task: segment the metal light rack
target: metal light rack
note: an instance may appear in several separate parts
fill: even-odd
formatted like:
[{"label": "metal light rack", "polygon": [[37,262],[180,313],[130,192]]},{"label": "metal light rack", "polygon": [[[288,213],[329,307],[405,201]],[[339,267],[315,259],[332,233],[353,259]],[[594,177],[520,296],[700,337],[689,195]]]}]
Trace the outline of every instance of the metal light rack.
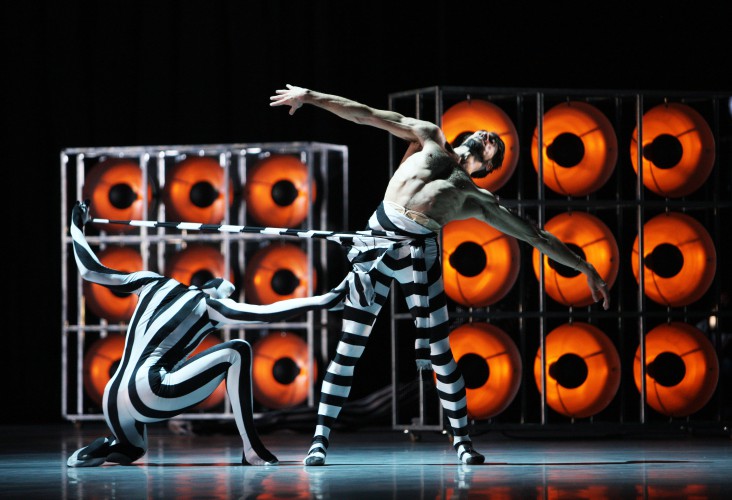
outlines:
[{"label": "metal light rack", "polygon": [[[503,299],[486,307],[468,307],[448,298],[451,330],[477,321],[500,325],[517,345],[522,359],[521,387],[507,409],[485,420],[471,419],[474,431],[507,429],[540,430],[572,429],[615,430],[620,426],[648,429],[650,423],[684,429],[709,426],[729,432],[732,409],[732,388],[729,381],[730,348],[732,344],[732,320],[729,302],[729,277],[732,273],[727,256],[732,246],[725,222],[732,214],[732,200],[730,196],[732,153],[732,99],[729,94],[688,92],[434,86],[389,94],[389,109],[443,126],[443,117],[454,105],[481,100],[501,108],[516,128],[518,162],[510,180],[494,192],[505,207],[543,227],[553,214],[578,211],[594,214],[610,227],[617,239],[620,255],[618,279],[611,290],[612,304],[607,312],[598,305],[583,307],[564,306],[547,296],[543,268],[538,280],[532,271],[531,248],[520,242],[519,279]],[[713,345],[721,366],[718,385],[713,398],[700,410],[688,417],[667,417],[647,406],[646,363],[641,363],[640,391],[634,386],[633,361],[637,347],[645,360],[645,336],[654,325],[672,321],[681,321],[704,326],[704,333]],[[656,304],[645,295],[644,272],[637,282],[630,269],[633,238],[640,236],[640,268],[643,268],[643,225],[655,215],[669,212],[690,214],[705,226],[714,241],[717,258],[714,279],[705,295],[687,306],[675,307]],[[621,357],[621,382],[616,396],[606,408],[589,418],[570,418],[548,407],[546,399],[546,336],[556,325],[575,321],[587,322],[600,327],[611,338]],[[532,161],[532,140],[544,145],[545,113],[554,106],[571,102],[588,103],[602,112],[616,133],[618,153],[612,174],[603,186],[584,196],[566,196],[550,190],[542,181],[546,168],[542,154]],[[633,159],[630,146],[636,130],[639,144],[643,144],[644,114],[655,106],[679,102],[696,110],[706,121],[714,138],[714,165],[706,182],[694,192],[680,197],[663,197],[645,187],[642,168],[634,172],[633,161],[642,165],[644,148],[638,147]],[[407,349],[413,349],[412,321],[397,286],[391,295],[392,368],[393,394],[392,428],[409,433],[444,430],[445,423],[431,377],[415,376],[415,368]],[[406,147],[400,140],[391,137],[389,149],[391,173],[398,167]],[[541,363],[541,376],[535,385],[535,360]],[[419,396],[405,398],[405,386]]]},{"label": "metal light rack", "polygon": [[[81,200],[86,176],[93,166],[106,159],[126,159],[139,164],[142,176],[141,193],[152,192],[152,203],[145,206],[142,219],[166,221],[166,206],[163,200],[167,171],[185,158],[202,157],[216,159],[232,189],[224,189],[224,224],[259,225],[251,220],[243,190],[249,169],[259,161],[274,155],[292,155],[307,167],[308,178],[316,192],[315,201],[309,204],[301,227],[327,230],[348,228],[348,150],[346,146],[314,142],[254,143],[73,148],[64,149],[60,154],[61,207],[62,311],[61,338],[62,346],[61,381],[63,418],[75,422],[103,420],[101,409],[84,391],[84,356],[92,341],[114,334],[125,335],[126,322],[112,323],[91,313],[87,307],[83,284],[75,265],[69,228],[71,209],[76,200]],[[247,262],[252,252],[273,239],[262,235],[194,232],[142,227],[122,234],[108,227],[87,227],[87,240],[93,248],[102,249],[110,245],[128,246],[138,250],[146,269],[164,273],[167,260],[175,253],[194,243],[209,244],[220,250],[225,266],[225,272],[233,275],[239,300],[246,301],[244,287],[240,285]],[[329,323],[327,311],[315,311],[293,321],[222,329],[221,339],[241,338],[252,342],[268,332],[276,330],[292,330],[305,339],[308,346],[309,373],[313,375],[316,365],[327,361]],[[297,241],[307,256],[308,295],[312,295],[335,285],[345,272],[345,259],[334,258],[333,252],[340,252],[339,248],[322,240]],[[190,420],[222,420],[234,419],[227,397],[223,404],[211,409],[186,413],[176,418]],[[316,378],[311,376],[306,404],[313,407]],[[270,410],[255,401],[255,416]]]}]

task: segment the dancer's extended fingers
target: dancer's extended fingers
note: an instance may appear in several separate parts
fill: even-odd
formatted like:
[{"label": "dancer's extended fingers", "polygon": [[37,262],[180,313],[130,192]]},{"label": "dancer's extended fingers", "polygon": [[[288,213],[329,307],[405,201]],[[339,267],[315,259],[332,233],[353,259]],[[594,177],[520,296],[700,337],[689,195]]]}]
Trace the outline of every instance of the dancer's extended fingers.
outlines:
[{"label": "dancer's extended fingers", "polygon": [[608,311],[609,307],[609,296],[607,284],[602,280],[598,285],[598,289],[592,291],[593,298],[597,303],[601,298],[603,302],[603,308]]}]

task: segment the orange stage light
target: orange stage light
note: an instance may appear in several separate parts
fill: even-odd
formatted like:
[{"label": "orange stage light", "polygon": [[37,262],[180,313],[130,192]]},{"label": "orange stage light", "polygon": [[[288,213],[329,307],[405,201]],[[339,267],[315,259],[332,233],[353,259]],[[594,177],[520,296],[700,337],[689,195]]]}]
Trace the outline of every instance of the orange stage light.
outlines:
[{"label": "orange stage light", "polygon": [[725,481],[715,482],[711,484],[698,483],[686,484],[679,484],[671,480],[667,481],[663,481],[662,484],[644,485],[643,494],[646,498],[673,498],[696,499],[722,498],[726,496]]},{"label": "orange stage light", "polygon": [[[557,215],[545,224],[545,229],[553,234],[573,250],[594,266],[610,289],[618,276],[619,265],[619,252],[617,242],[607,226],[599,218],[584,212],[569,212]],[[545,288],[548,295],[556,301],[565,305],[580,307],[593,304],[593,299],[584,274],[556,262],[543,255]],[[540,272],[541,253],[534,248],[533,253],[533,266],[535,275],[539,280]]]},{"label": "orange stage light", "polygon": [[[664,415],[674,417],[685,417],[698,411],[709,402],[717,386],[719,375],[719,363],[713,346],[700,330],[693,326],[682,322],[672,322],[659,325],[648,332],[645,338],[646,370],[646,402],[655,410]],[[634,358],[634,379],[636,386],[640,392],[640,345]]]},{"label": "orange stage light", "polygon": [[515,126],[507,114],[499,107],[491,102],[475,99],[458,102],[443,113],[442,120],[442,129],[448,142],[454,146],[458,146],[469,135],[479,130],[494,131],[504,142],[506,148],[503,164],[498,170],[481,179],[473,179],[477,185],[490,191],[496,191],[506,184],[516,169],[519,155],[519,139]]},{"label": "orange stage light", "polygon": [[548,478],[542,487],[537,487],[541,497],[547,499],[555,500],[563,498],[586,498],[605,499],[612,498],[617,495],[615,487],[599,484],[586,484],[594,480],[594,478],[585,478],[583,474],[580,479],[575,474],[569,482],[565,475],[561,473],[554,475],[550,473]]},{"label": "orange stage light", "polygon": [[[83,367],[83,382],[86,393],[98,406],[102,405],[104,390],[107,384],[117,369],[123,357],[125,342],[125,337],[121,334],[111,334],[106,337],[97,339],[90,347],[84,356]],[[222,381],[212,394],[193,409],[202,410],[210,409],[222,403],[226,394],[225,382]],[[214,335],[207,335],[189,357],[193,357],[204,350],[219,344],[219,340]]]},{"label": "orange stage light", "polygon": [[[709,126],[701,115],[690,106],[679,103],[667,103],[656,106],[644,114],[642,119],[643,147],[643,185],[660,196],[675,198],[689,195],[701,187],[709,177],[715,161],[715,145],[714,136]],[[638,173],[638,131],[637,126],[633,133],[630,145],[630,154],[634,170]]]},{"label": "orange stage light", "polygon": [[[273,243],[260,249],[253,255],[246,268],[244,278],[247,301],[256,304],[267,304],[286,299],[308,296],[308,258],[304,251],[297,245],[288,243]],[[317,277],[314,269],[312,270],[313,291],[317,285]]]},{"label": "orange stage light", "polygon": [[[644,224],[644,268],[645,294],[656,303],[673,307],[685,306],[699,300],[709,288],[716,272],[716,253],[713,241],[702,225],[695,218],[683,213],[670,212],[657,215]],[[632,270],[637,282],[639,278],[638,236],[635,238],[632,253]]]},{"label": "orange stage light", "polygon": [[220,251],[216,248],[208,245],[200,244],[193,244],[173,255],[166,263],[166,275],[186,285],[192,285],[200,287],[209,280],[218,277],[224,277],[225,273],[225,265],[224,258]]},{"label": "orange stage light", "polygon": [[307,398],[310,381],[317,377],[317,366],[313,363],[313,375],[309,376],[307,343],[298,335],[288,332],[274,332],[256,342],[253,347],[253,389],[255,399],[264,406],[270,409],[276,409],[289,408],[303,403]]},{"label": "orange stage light", "polygon": [[[144,201],[142,193],[142,171],[137,163],[123,159],[108,159],[95,164],[86,175],[82,189],[82,198],[91,200],[91,209],[93,216],[97,218],[117,220],[138,220],[144,218]],[[135,230],[135,226],[117,225],[104,226],[116,231],[125,232]],[[152,181],[148,182],[148,209],[152,201]]]},{"label": "orange stage light", "polygon": [[[585,196],[601,188],[613,173],[617,160],[617,138],[610,122],[600,110],[589,104],[578,100],[555,105],[545,113],[543,121],[543,183],[554,192],[568,196]],[[538,173],[538,126],[534,133],[532,143],[532,158],[535,169]]]},{"label": "orange stage light", "polygon": [[306,165],[299,161],[296,157],[288,155],[273,155],[253,165],[248,174],[245,189],[245,196],[248,212],[258,223],[267,226],[290,228],[299,226],[307,217],[309,205],[315,202],[316,196],[316,186],[314,181],[308,182],[308,170]]},{"label": "orange stage light", "polygon": [[484,307],[499,301],[510,291],[518,277],[520,253],[518,243],[515,238],[505,235],[486,223],[474,218],[449,222],[442,229],[442,246],[443,274],[446,294],[453,300],[463,305],[471,307]]},{"label": "orange stage light", "polygon": [[[84,281],[83,286],[84,295],[86,304],[93,313],[111,323],[125,322],[130,319],[137,304],[138,298],[137,294],[117,294],[108,288],[98,284]],[[143,269],[142,258],[136,249],[129,247],[108,247],[98,253],[98,258],[103,265],[112,269],[128,273],[136,272]]]},{"label": "orange stage light", "polygon": [[467,395],[467,407],[469,416],[474,419],[487,419],[498,415],[508,407],[517,394],[521,380],[522,364],[519,352],[515,344],[505,332],[496,326],[486,323],[472,323],[462,325],[451,332],[449,338],[451,349],[464,377]]},{"label": "orange stage light", "polygon": [[[550,332],[545,339],[546,362],[545,377],[547,393],[546,402],[552,409],[566,416],[574,418],[583,418],[593,416],[606,408],[615,396],[619,387],[621,374],[619,354],[612,342],[599,328],[587,323],[575,322],[559,326]],[[535,382],[541,392],[541,353],[539,349],[536,356],[534,367]]]},{"label": "orange stage light", "polygon": [[[166,220],[177,222],[183,221],[207,224],[220,224],[224,219],[226,210],[225,201],[225,186],[224,169],[215,159],[206,157],[189,157],[170,168],[166,174],[166,183],[164,191],[164,201],[166,209]],[[229,181],[229,205],[233,204],[233,186]]]},{"label": "orange stage light", "polygon": [[83,362],[83,383],[86,393],[97,405],[101,407],[103,399],[104,390],[107,384],[119,366],[124,350],[125,338],[123,334],[113,333],[106,337],[95,340],[85,354]]}]

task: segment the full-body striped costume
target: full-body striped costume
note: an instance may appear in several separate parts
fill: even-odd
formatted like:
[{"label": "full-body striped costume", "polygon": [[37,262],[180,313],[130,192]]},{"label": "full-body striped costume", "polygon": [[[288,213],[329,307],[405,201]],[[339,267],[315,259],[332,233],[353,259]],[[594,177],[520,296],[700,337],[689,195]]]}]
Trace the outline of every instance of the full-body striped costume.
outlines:
[{"label": "full-body striped costume", "polygon": [[80,274],[85,280],[103,285],[116,292],[139,294],[138,304],[129,323],[124,352],[119,367],[105,388],[103,399],[103,412],[112,435],[98,439],[88,446],[76,451],[68,460],[68,466],[98,466],[106,461],[124,464],[132,463],[147,452],[146,424],[171,418],[197,405],[209,396],[224,379],[244,448],[242,463],[261,465],[278,463],[276,458],[262,443],[253,423],[251,376],[251,347],[246,341],[236,338],[206,350],[192,358],[187,359],[204,337],[224,324],[257,323],[280,321],[310,310],[336,307],[342,302],[346,287],[345,282],[324,295],[283,301],[263,306],[238,303],[227,298],[234,290],[233,284],[220,278],[210,281],[201,288],[187,286],[151,271],[124,273],[103,266],[86,241],[83,231],[86,206],[77,203],[72,214],[71,232],[75,258]]},{"label": "full-body striped costume", "polygon": [[311,447],[304,461],[306,465],[324,465],[331,429],[351,389],[355,366],[363,352],[372,328],[382,307],[387,299],[392,281],[396,280],[400,285],[417,329],[416,349],[417,365],[421,369],[432,367],[437,375],[437,392],[454,437],[453,444],[460,460],[465,463],[482,463],[484,457],[473,450],[467,430],[467,405],[464,381],[451,352],[449,343],[448,314],[436,233],[424,227],[382,203],[369,220],[369,228],[375,232],[385,231],[407,236],[406,240],[398,242],[394,241],[367,249],[353,246],[348,254],[352,265],[350,293],[345,299],[342,334],[334,358],[329,365],[321,389],[317,423]]}]

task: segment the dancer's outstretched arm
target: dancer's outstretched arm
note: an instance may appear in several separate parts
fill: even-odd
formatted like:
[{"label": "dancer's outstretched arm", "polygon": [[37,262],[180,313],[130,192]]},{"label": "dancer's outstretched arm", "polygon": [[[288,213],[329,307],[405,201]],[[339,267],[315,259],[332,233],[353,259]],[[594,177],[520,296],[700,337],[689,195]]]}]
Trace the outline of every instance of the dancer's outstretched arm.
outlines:
[{"label": "dancer's outstretched arm", "polygon": [[84,203],[77,201],[72,211],[70,232],[72,237],[75,261],[81,276],[84,280],[105,286],[118,293],[134,293],[152,281],[163,279],[161,275],[148,271],[141,271],[130,273],[109,268],[102,264],[86,240],[84,233],[84,226],[90,219],[90,205],[88,201]]},{"label": "dancer's outstretched arm", "polygon": [[268,323],[285,320],[312,310],[329,309],[335,309],[339,308],[348,290],[348,277],[336,287],[324,294],[310,297],[288,299],[265,305],[259,305],[237,302],[229,298],[219,299],[211,298],[207,299],[208,314],[211,320],[218,325],[229,324],[264,323]]}]

